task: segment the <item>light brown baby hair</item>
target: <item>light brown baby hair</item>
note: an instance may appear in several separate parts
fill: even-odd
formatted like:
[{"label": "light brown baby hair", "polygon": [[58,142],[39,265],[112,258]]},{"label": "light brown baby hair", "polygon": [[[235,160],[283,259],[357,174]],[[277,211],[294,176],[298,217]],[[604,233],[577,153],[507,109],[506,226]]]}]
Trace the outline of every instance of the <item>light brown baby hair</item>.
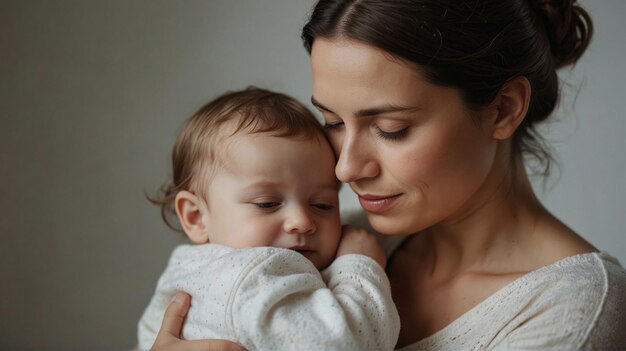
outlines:
[{"label": "light brown baby hair", "polygon": [[[177,223],[174,205],[176,194],[184,189],[202,196],[213,171],[219,159],[216,152],[217,145],[227,137],[243,132],[248,133],[266,133],[278,137],[310,139],[318,138],[323,142],[324,134],[322,126],[309,109],[296,100],[284,94],[254,87],[250,87],[244,90],[228,92],[207,103],[185,122],[172,151],[172,178],[162,185],[155,197],[147,197],[151,202],[161,207],[161,217],[169,227],[177,231],[182,231],[173,224]],[[228,122],[234,123],[234,130],[229,134],[221,133]]]}]

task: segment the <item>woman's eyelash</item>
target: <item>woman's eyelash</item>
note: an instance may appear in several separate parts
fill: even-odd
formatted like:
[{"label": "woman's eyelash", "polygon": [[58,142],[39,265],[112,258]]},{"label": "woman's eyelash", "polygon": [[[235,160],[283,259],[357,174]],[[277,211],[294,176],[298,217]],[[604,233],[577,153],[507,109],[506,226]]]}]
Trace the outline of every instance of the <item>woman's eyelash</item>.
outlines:
[{"label": "woman's eyelash", "polygon": [[391,132],[387,132],[380,129],[379,128],[377,133],[381,138],[389,140],[399,140],[406,136],[408,132],[409,127],[406,127],[399,130]]},{"label": "woman's eyelash", "polygon": [[[381,138],[389,140],[397,140],[401,139],[407,135],[409,129],[410,128],[406,127],[396,131],[390,132],[383,131],[379,127],[377,133]],[[335,130],[343,127],[344,123],[342,122],[335,123],[325,123],[322,128],[327,131]]]},{"label": "woman's eyelash", "polygon": [[327,131],[330,130],[336,129],[341,127],[342,125],[343,127],[343,122],[338,122],[336,123],[326,123],[323,125],[323,129]]}]

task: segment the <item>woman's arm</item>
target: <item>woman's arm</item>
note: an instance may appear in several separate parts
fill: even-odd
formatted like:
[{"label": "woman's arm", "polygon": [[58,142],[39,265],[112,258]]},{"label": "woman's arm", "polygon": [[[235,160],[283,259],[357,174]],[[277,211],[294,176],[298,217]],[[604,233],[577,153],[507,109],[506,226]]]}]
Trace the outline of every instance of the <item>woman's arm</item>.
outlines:
[{"label": "woman's arm", "polygon": [[199,340],[189,341],[180,339],[180,334],[184,320],[190,306],[190,296],[184,293],[177,293],[167,309],[160,329],[151,351],[205,351],[209,350],[232,351],[245,351],[246,349],[237,344],[227,340],[211,339],[213,340]]}]

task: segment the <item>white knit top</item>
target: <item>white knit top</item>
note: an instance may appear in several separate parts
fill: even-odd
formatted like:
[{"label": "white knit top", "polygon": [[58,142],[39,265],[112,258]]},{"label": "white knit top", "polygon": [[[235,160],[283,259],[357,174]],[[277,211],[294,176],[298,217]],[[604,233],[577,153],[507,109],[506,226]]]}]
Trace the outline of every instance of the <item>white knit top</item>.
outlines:
[{"label": "white knit top", "polygon": [[182,330],[182,337],[187,340],[208,339],[227,339],[238,343],[249,350],[393,350],[399,333],[399,317],[393,303],[388,279],[379,264],[367,256],[352,254],[339,257],[328,267],[320,273],[307,258],[291,250],[268,247],[237,249],[215,244],[182,245],[175,249],[164,272],[158,282],[155,294],[145,311],[138,325],[139,350],[148,350],[153,344],[161,324],[165,310],[176,291],[184,291],[192,295],[192,303]]},{"label": "white knit top", "polygon": [[555,350],[617,349],[626,351],[626,272],[616,259],[605,253],[589,253],[569,257],[529,273],[512,282],[433,335],[400,349],[404,351],[423,350],[518,350],[522,349]]}]

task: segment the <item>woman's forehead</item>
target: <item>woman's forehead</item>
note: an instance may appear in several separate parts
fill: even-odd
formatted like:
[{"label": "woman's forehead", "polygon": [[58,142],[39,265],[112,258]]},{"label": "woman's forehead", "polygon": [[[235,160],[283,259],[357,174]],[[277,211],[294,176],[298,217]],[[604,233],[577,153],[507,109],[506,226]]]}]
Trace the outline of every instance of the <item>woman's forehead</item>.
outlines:
[{"label": "woman's forehead", "polygon": [[419,71],[407,64],[396,59],[390,59],[388,54],[379,49],[356,41],[320,39],[316,39],[312,56],[313,90],[312,103],[322,111],[339,112],[354,114],[367,114],[371,115],[373,110],[393,110],[425,108],[427,104],[442,98],[450,93],[446,88],[428,82]]}]

